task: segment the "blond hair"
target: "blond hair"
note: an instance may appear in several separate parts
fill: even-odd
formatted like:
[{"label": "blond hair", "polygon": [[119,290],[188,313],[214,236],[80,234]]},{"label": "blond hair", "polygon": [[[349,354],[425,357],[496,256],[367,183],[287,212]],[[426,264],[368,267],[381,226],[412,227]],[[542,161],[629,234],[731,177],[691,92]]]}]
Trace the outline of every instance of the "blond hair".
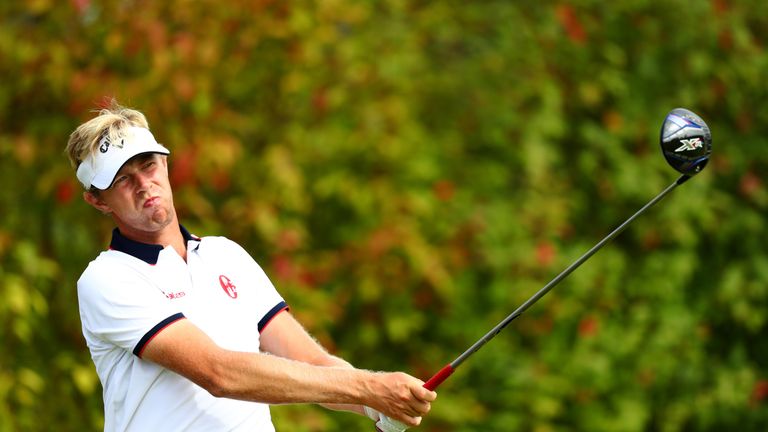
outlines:
[{"label": "blond hair", "polygon": [[98,111],[98,116],[80,125],[70,136],[65,151],[73,168],[77,169],[80,164],[90,154],[94,153],[100,145],[100,141],[105,137],[114,142],[124,129],[133,126],[149,129],[148,123],[144,115],[139,111],[121,106],[116,100],[112,99],[107,107]]}]

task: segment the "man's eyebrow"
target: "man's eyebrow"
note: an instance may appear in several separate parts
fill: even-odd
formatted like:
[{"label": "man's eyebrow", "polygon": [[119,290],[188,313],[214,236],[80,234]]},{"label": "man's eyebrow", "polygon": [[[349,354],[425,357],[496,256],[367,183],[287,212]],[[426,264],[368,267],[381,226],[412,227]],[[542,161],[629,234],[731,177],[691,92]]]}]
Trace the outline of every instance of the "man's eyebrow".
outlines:
[{"label": "man's eyebrow", "polygon": [[135,156],[131,158],[120,168],[116,174],[116,177],[120,175],[125,173],[126,167],[130,165],[136,164],[140,165],[153,158],[156,155],[153,153],[148,153],[144,154],[140,154]]},{"label": "man's eyebrow", "polygon": [[137,156],[137,160],[142,161],[146,161],[146,160],[154,158],[157,154],[155,153],[144,153],[146,154],[141,154]]}]

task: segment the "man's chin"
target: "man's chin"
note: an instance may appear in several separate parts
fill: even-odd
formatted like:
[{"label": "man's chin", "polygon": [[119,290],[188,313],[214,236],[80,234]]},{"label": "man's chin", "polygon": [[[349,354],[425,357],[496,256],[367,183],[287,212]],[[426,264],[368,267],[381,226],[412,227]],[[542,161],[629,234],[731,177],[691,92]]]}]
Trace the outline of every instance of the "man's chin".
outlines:
[{"label": "man's chin", "polygon": [[172,223],[173,217],[172,213],[164,209],[157,209],[150,215],[151,223],[156,227],[161,229],[166,227]]}]

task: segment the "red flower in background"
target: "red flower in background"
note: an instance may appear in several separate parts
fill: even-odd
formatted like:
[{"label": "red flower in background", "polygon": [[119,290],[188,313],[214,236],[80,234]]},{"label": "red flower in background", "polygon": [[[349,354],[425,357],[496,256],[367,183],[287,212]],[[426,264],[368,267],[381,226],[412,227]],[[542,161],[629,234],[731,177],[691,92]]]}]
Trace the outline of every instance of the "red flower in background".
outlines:
[{"label": "red flower in background", "polygon": [[549,242],[542,242],[537,245],[536,250],[536,255],[537,261],[539,265],[544,267],[548,266],[552,264],[556,257],[556,250],[553,244]]},{"label": "red flower in background", "polygon": [[578,329],[579,336],[584,337],[592,336],[596,335],[599,329],[599,321],[595,316],[589,316],[582,319],[579,324]]},{"label": "red flower in background", "polygon": [[752,391],[751,399],[751,403],[754,405],[761,403],[768,397],[768,380],[758,380],[755,384]]},{"label": "red flower in background", "polygon": [[75,186],[71,180],[62,180],[57,184],[55,192],[56,201],[60,204],[67,204],[71,202],[74,196]]},{"label": "red flower in background", "polygon": [[582,44],[586,42],[587,36],[583,26],[574,9],[571,5],[562,4],[557,6],[555,12],[558,20],[566,32],[570,40],[578,44]]}]

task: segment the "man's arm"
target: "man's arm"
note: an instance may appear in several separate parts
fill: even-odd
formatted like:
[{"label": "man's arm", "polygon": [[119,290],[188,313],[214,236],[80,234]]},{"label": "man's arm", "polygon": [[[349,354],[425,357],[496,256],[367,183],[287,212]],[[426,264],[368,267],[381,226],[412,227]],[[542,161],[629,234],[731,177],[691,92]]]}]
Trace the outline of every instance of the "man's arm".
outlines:
[{"label": "man's arm", "polygon": [[[428,412],[436,394],[423,388],[421,381],[403,373],[376,373],[347,367],[320,366],[263,353],[248,353],[225,350],[217,345],[203,332],[186,318],[171,324],[156,335],[147,345],[141,354],[142,358],[156,363],[184,376],[204,388],[215,396],[274,404],[289,403],[310,403],[366,405],[411,426],[419,425],[422,416]],[[276,334],[266,337],[268,347],[281,354],[316,357],[317,352],[309,350],[301,355],[293,344],[281,345],[274,342]],[[280,313],[278,323],[283,322],[288,314]],[[279,324],[273,330],[284,331],[283,325]]]},{"label": "man's arm", "polygon": [[[327,352],[303,327],[289,312],[282,312],[275,316],[266,328],[262,331],[260,340],[261,350],[282,357],[320,366],[324,366],[348,368],[354,367],[346,361]],[[363,405],[355,404],[322,404],[327,408],[337,410],[344,410],[366,415]]]}]

